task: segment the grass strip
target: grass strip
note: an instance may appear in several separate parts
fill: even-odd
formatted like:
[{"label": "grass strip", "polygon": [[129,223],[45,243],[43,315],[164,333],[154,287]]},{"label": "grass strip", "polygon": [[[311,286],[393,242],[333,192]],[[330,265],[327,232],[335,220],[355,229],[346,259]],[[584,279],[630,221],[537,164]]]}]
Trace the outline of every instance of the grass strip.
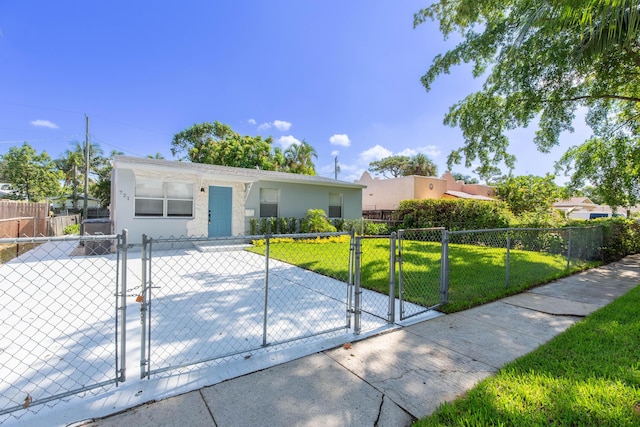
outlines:
[{"label": "grass strip", "polygon": [[[572,261],[568,269],[566,259],[563,255],[520,250],[510,250],[509,283],[506,283],[506,249],[462,244],[449,244],[450,269],[448,303],[439,307],[440,311],[451,313],[496,300],[597,265],[597,262]],[[348,281],[349,265],[349,235],[329,240],[315,239],[296,240],[292,239],[275,239],[270,244],[270,257],[343,281]],[[436,242],[406,241],[403,245],[401,256],[402,260],[404,299],[427,307],[440,303],[441,244]],[[389,238],[362,239],[361,268],[361,283],[363,287],[385,294],[389,293]],[[255,253],[265,254],[265,245],[259,244],[249,249]],[[400,278],[396,272],[396,284]],[[399,285],[395,295],[399,297]]]},{"label": "grass strip", "polygon": [[640,317],[637,310],[640,305],[640,287],[636,287],[625,295],[581,321],[536,350],[507,365],[494,376],[483,380],[463,397],[453,402],[443,404],[430,416],[418,421],[415,426],[614,426],[640,426]]}]

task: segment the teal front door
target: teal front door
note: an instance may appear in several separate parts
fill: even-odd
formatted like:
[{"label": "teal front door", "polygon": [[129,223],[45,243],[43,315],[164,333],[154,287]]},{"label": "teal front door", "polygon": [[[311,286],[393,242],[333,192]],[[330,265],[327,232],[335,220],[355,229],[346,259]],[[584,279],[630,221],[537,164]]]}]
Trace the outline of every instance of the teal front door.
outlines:
[{"label": "teal front door", "polygon": [[208,220],[208,237],[225,236],[231,236],[232,212],[232,188],[228,187],[223,187],[209,186],[209,193]]}]

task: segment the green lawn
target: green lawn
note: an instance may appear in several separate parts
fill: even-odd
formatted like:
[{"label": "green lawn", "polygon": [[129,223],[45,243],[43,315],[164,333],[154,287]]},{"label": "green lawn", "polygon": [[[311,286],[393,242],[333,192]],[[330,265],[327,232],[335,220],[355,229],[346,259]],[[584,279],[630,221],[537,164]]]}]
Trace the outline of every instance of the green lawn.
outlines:
[{"label": "green lawn", "polygon": [[[450,269],[449,292],[449,303],[439,308],[443,312],[454,312],[495,300],[599,264],[573,261],[567,270],[565,256],[511,249],[509,283],[506,287],[505,249],[471,245],[449,244]],[[435,242],[404,241],[402,256],[405,300],[426,306],[439,304],[441,244]],[[349,241],[344,239],[327,243],[312,243],[295,241],[275,242],[270,243],[270,256],[283,261],[344,281],[348,280]],[[361,261],[362,268],[361,283],[363,287],[387,294],[389,287],[389,238],[363,239]],[[258,246],[250,249],[258,253],[264,253],[264,246]]]},{"label": "green lawn", "polygon": [[442,405],[434,414],[417,422],[417,426],[640,426],[640,317],[637,312],[640,305],[640,287],[636,287],[624,296],[589,316],[543,346],[507,365],[495,376],[485,379],[463,397],[454,402]]}]

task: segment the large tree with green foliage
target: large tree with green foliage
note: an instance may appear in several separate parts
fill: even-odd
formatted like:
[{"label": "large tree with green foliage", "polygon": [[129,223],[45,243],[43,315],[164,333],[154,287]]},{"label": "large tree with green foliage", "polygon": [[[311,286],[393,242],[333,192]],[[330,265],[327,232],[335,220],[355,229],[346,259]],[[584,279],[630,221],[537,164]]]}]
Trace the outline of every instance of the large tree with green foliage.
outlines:
[{"label": "large tree with green foliage", "polygon": [[212,123],[208,122],[198,123],[174,135],[171,151],[173,155],[191,162],[247,168],[258,168],[264,170],[287,170],[289,163],[282,151],[272,148],[273,139],[269,137],[264,139],[260,136],[253,136],[241,135],[233,131],[229,126],[216,121]]},{"label": "large tree with green foliage", "polygon": [[[117,155],[123,155],[123,152],[112,150],[109,158],[103,157],[103,162],[99,165],[98,165],[94,171],[96,178],[90,185],[90,193],[99,200],[100,207],[106,208],[110,205],[111,195],[111,177],[113,168],[111,160]],[[150,155],[146,158],[157,158],[158,152],[155,157]]]},{"label": "large tree with green foliage", "polygon": [[420,153],[410,158],[410,159],[404,172],[405,175],[434,176],[438,175],[437,174],[437,166],[425,155]]},{"label": "large tree with green foliage", "polygon": [[525,213],[540,213],[549,212],[555,202],[565,197],[566,193],[564,189],[558,186],[554,181],[554,175],[548,175],[541,177],[528,175],[526,176],[508,176],[502,179],[496,186],[497,195],[499,199],[504,201],[515,215],[521,215]]},{"label": "large tree with green foliage", "polygon": [[383,175],[386,178],[388,173],[392,177],[415,175],[426,176],[437,176],[437,166],[426,155],[419,153],[412,157],[399,155],[387,157],[370,163],[368,171]]},{"label": "large tree with green foliage", "polygon": [[[640,135],[640,80],[636,77],[640,74],[639,0],[508,0],[504,1],[440,0],[415,14],[414,24],[418,25],[428,20],[437,21],[445,37],[458,32],[462,37],[461,42],[447,52],[436,56],[430,68],[422,78],[423,85],[429,91],[439,75],[449,73],[452,67],[465,63],[472,64],[474,77],[484,76],[485,82],[481,90],[468,96],[451,107],[444,123],[461,128],[464,139],[464,145],[449,155],[449,166],[464,161],[467,167],[478,161],[481,170],[503,165],[513,169],[515,157],[508,149],[509,143],[507,132],[537,122],[537,129],[533,141],[540,151],[547,152],[558,143],[560,133],[571,129],[577,109],[584,109],[594,137],[589,141],[608,151],[618,148],[617,143],[624,142],[627,158],[634,161]],[[629,191],[639,182],[637,170],[616,162],[613,167],[618,175],[626,175],[623,183],[602,177],[613,168],[606,161],[607,156],[594,155],[594,149],[570,150],[561,165],[578,176],[595,182],[612,205],[638,203],[638,197]]]},{"label": "large tree with green foliage", "polygon": [[310,144],[303,140],[303,141],[298,144],[291,144],[284,152],[284,156],[286,160],[287,168],[288,172],[307,175],[316,175],[315,166],[313,162],[313,158],[317,158],[317,152]]},{"label": "large tree with green foliage", "polygon": [[[83,182],[86,171],[86,142],[71,141],[72,149],[65,151],[63,155],[54,161],[58,169],[63,173],[64,179],[64,183],[63,194],[71,199],[75,209],[78,208],[79,195],[84,192]],[[97,144],[89,143],[89,174],[96,176],[107,160],[103,156],[102,150]],[[93,182],[89,176],[89,184]]]},{"label": "large tree with green foliage", "polygon": [[371,162],[368,169],[371,172],[375,173],[380,174],[385,177],[389,177],[386,175],[388,174],[392,177],[396,177],[403,176],[403,173],[406,169],[410,159],[408,156],[390,156],[385,158]]},{"label": "large tree with green foliage", "polygon": [[0,156],[0,160],[2,163],[3,177],[9,182],[16,191],[15,198],[24,199],[35,202],[41,201],[49,197],[57,195],[60,189],[60,185],[59,180],[63,178],[62,174],[57,168],[55,163],[45,151],[39,154],[26,141],[21,147],[11,147],[4,155]]}]

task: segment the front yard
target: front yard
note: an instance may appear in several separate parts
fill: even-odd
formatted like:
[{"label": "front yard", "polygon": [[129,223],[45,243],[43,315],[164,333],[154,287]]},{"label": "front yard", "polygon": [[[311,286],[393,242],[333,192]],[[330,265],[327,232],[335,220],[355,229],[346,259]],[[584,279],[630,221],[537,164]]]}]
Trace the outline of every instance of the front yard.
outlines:
[{"label": "front yard", "polygon": [[[572,261],[567,269],[566,256],[532,251],[510,250],[509,285],[506,284],[506,252],[504,248],[458,244],[449,244],[449,302],[438,310],[448,313],[459,311],[499,299],[600,264],[594,261]],[[275,239],[270,243],[270,257],[343,281],[348,281],[349,269],[349,236],[325,240],[315,238],[313,243],[307,240]],[[436,242],[404,241],[403,246],[403,268],[406,300],[420,305],[433,305],[438,303],[441,263],[441,244]],[[361,270],[361,283],[363,287],[385,294],[389,293],[389,238],[384,238],[362,239]],[[248,250],[258,253],[264,253],[265,245],[259,243]],[[399,291],[396,287],[396,298]],[[425,295],[425,288],[429,294]]]}]

